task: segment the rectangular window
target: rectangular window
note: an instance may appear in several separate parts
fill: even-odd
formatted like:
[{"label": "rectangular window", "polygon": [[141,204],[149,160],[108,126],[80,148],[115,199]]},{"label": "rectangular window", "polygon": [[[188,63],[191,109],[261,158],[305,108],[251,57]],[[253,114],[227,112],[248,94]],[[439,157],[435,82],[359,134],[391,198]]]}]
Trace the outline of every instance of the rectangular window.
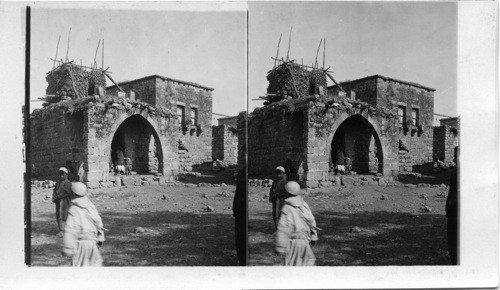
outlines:
[{"label": "rectangular window", "polygon": [[197,108],[191,108],[190,115],[191,120],[191,124],[196,126],[197,124],[198,126],[198,115]]},{"label": "rectangular window", "polygon": [[398,119],[399,125],[403,126],[405,124],[406,120],[406,108],[407,107],[399,105],[401,106],[398,106]]},{"label": "rectangular window", "polygon": [[415,108],[412,108],[412,123],[414,126],[418,126],[419,124],[419,110]]},{"label": "rectangular window", "polygon": [[180,130],[185,122],[185,107],[180,105],[177,105],[177,113],[179,125]]}]

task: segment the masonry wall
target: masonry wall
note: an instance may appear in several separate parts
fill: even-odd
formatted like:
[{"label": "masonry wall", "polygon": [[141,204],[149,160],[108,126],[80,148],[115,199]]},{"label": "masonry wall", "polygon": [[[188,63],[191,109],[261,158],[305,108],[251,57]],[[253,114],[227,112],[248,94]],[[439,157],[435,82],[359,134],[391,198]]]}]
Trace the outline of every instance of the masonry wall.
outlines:
[{"label": "masonry wall", "polygon": [[212,127],[211,123],[212,111],[212,91],[207,89],[192,86],[158,78],[156,80],[157,104],[168,108],[175,113],[178,105],[184,106],[186,119],[189,119],[191,107],[197,109],[199,128],[194,125],[188,128],[183,128],[181,121],[178,117],[175,131],[177,132],[176,138],[182,142],[187,148],[186,156],[183,160],[186,169],[190,171],[190,166],[194,164],[199,164],[212,161]]},{"label": "masonry wall", "polygon": [[31,137],[31,142],[30,155],[32,163],[32,177],[38,178],[51,179],[55,180],[58,176],[58,168],[66,166],[66,161],[71,161],[75,169],[83,162],[87,160],[86,156],[87,150],[86,146],[87,136],[83,125],[85,121],[86,117],[83,112],[79,111],[72,114],[64,112],[57,108],[53,107],[50,109],[45,109],[35,110],[30,117],[31,121],[30,131]]},{"label": "masonry wall", "polygon": [[406,107],[406,120],[412,120],[412,108],[418,109],[419,115],[418,125],[420,125],[422,130],[415,126],[409,127],[406,133],[403,126],[399,126],[399,138],[409,150],[404,156],[403,164],[400,165],[400,170],[411,171],[412,166],[434,161],[433,160],[433,125],[434,103],[434,96],[433,91],[393,81],[378,78],[377,84],[378,90],[378,105],[393,109],[393,113],[397,115],[398,105],[402,105]]},{"label": "masonry wall", "polygon": [[[329,180],[330,162],[332,155],[332,141],[335,133],[342,125],[347,120],[351,120],[355,117],[362,131],[368,131],[373,130],[376,134],[376,146],[380,148],[382,155],[380,162],[382,162],[381,167],[378,171],[386,176],[394,175],[398,169],[398,156],[397,141],[398,135],[396,121],[394,117],[383,116],[378,113],[369,113],[368,108],[356,107],[352,106],[351,109],[327,108],[323,105],[310,108],[308,112],[307,141],[307,161],[304,166],[305,174],[304,179],[309,186],[313,187],[317,186],[319,181],[324,182]],[[364,138],[364,142],[366,146],[363,147],[367,155],[374,149],[375,145],[371,143],[371,138]],[[346,144],[350,148],[345,150],[358,150]],[[368,165],[374,166],[373,159],[371,164],[368,159]],[[369,134],[363,134],[368,137]],[[369,158],[368,155],[363,158]]]},{"label": "masonry wall", "polygon": [[224,125],[221,125],[217,126],[213,126],[212,129],[212,159],[214,160],[218,159],[219,160],[223,160],[224,156]]},{"label": "masonry wall", "polygon": [[297,167],[300,163],[305,161],[307,157],[306,137],[304,129],[307,123],[307,118],[302,111],[296,112],[292,114],[284,113],[277,110],[259,118],[255,117],[250,119],[248,125],[248,145],[249,175],[270,178],[274,177],[274,171],[277,166],[284,166],[286,160],[291,160],[293,166]]},{"label": "masonry wall", "polygon": [[235,117],[219,118],[218,121],[218,125],[225,125],[230,126],[236,128],[237,128],[237,124],[238,116],[233,116]]},{"label": "masonry wall", "polygon": [[[156,82],[155,78],[151,77],[151,78],[144,79],[123,84],[120,84],[120,86],[128,95],[131,90],[135,93],[135,99],[144,102],[148,103],[152,105],[162,105],[157,103],[156,96]],[[113,86],[106,89],[106,94],[113,96],[117,96],[119,91],[117,87]]]},{"label": "masonry wall", "polygon": [[[163,116],[158,113],[154,113],[152,109],[142,105],[138,105],[134,107],[123,106],[111,107],[106,107],[101,103],[87,109],[88,122],[84,123],[84,129],[88,135],[87,152],[88,152],[87,181],[91,182],[106,181],[110,179],[113,173],[110,173],[111,149],[111,144],[114,136],[119,127],[127,120],[132,117],[142,120],[143,125],[140,129],[149,131],[160,145],[161,151],[163,168],[157,171],[166,176],[174,176],[178,173],[179,165],[178,149],[175,135],[174,133],[175,123],[174,119]],[[142,144],[147,148],[152,138],[140,138],[137,142]],[[149,149],[145,152],[142,152],[140,157],[143,161],[149,153]],[[150,164],[139,164],[140,168],[150,167]],[[124,130],[131,130],[134,128],[129,128]],[[129,151],[125,154],[131,154]]]},{"label": "masonry wall", "polygon": [[229,165],[236,165],[238,156],[238,138],[237,129],[233,126],[226,125],[222,124],[222,125],[212,127],[212,156],[213,160],[217,159],[223,161]]},{"label": "masonry wall", "polygon": [[[341,86],[348,95],[350,91],[355,91],[355,99],[360,101],[365,102],[373,106],[377,106],[377,82],[376,78],[370,78],[361,81],[357,81],[350,83],[341,83]],[[333,86],[328,88],[328,94],[339,96],[339,91],[338,87]]]},{"label": "masonry wall", "polygon": [[434,127],[433,153],[434,162],[438,160],[445,162],[449,162],[453,161],[454,157],[454,149],[458,144],[458,131],[453,129],[455,127],[445,126],[440,126],[438,127]]}]

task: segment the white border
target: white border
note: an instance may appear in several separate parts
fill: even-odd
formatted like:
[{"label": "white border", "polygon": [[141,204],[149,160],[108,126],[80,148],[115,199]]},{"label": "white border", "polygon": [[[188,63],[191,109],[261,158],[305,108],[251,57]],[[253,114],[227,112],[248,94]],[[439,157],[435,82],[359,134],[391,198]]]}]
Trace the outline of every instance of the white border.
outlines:
[{"label": "white border", "polygon": [[[2,78],[2,118],[0,125],[3,142],[0,151],[2,162],[0,169],[0,191],[2,198],[0,205],[0,285],[9,288],[26,288],[35,286],[39,289],[82,288],[134,289],[139,288],[274,288],[363,288],[494,287],[498,287],[498,155],[498,60],[497,56],[498,40],[498,2],[459,2],[459,14],[458,111],[461,118],[461,203],[462,207],[461,226],[461,266],[431,267],[414,266],[396,267],[326,267],[305,268],[231,267],[141,267],[89,269],[51,268],[29,268],[24,265],[23,246],[23,217],[24,211],[22,177],[24,166],[22,162],[21,107],[24,101],[24,14],[21,3],[0,3],[0,63]],[[119,8],[163,9],[171,8],[156,3],[120,3]],[[225,3],[208,3],[213,9],[224,9]],[[200,3],[178,4],[172,6],[194,5],[185,10],[193,9]],[[60,7],[71,4],[50,3],[55,6]],[[95,3],[99,8],[103,8],[102,3]]]}]

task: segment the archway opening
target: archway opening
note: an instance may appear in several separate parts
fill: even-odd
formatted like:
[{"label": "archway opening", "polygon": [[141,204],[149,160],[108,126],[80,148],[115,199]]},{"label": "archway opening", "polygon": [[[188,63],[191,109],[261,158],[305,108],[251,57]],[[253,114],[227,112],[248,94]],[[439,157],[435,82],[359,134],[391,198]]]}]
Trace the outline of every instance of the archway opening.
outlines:
[{"label": "archway opening", "polygon": [[336,131],[332,140],[331,147],[331,168],[335,168],[336,165],[346,163],[345,158],[349,157],[352,165],[352,170],[359,174],[368,174],[383,173],[383,157],[382,148],[378,134],[372,125],[362,116],[358,114],[350,117],[343,121]]},{"label": "archway opening", "polygon": [[122,162],[124,166],[129,158],[131,165],[131,171],[140,174],[154,174],[163,172],[163,154],[161,144],[158,136],[152,125],[146,119],[140,115],[133,115],[125,120],[117,129],[113,137],[111,144],[111,160],[114,170]]}]

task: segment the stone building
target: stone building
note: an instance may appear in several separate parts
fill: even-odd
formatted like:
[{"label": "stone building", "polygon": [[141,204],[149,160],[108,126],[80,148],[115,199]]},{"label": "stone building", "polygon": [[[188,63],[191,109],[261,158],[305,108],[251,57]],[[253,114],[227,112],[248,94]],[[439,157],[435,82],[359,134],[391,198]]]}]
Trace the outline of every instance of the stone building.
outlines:
[{"label": "stone building", "polygon": [[219,160],[223,161],[226,165],[236,165],[238,161],[238,135],[237,131],[238,127],[237,123],[238,115],[233,117],[219,118],[218,121],[219,122],[218,126],[212,126],[212,156],[213,160]]},{"label": "stone building", "polygon": [[[339,85],[346,91],[346,97],[389,109],[397,116],[398,140],[400,149],[398,153],[399,165],[399,172],[412,171],[414,165],[420,165],[424,163],[433,161],[433,125],[434,103],[434,93],[435,89],[411,82],[403,81],[379,75],[375,75],[352,81],[343,82]],[[327,89],[331,94],[338,94],[339,90],[335,85]],[[370,150],[370,156],[376,151]]]},{"label": "stone building", "polygon": [[[327,89],[327,94],[310,95],[310,91],[323,92],[321,88],[307,88],[308,81],[302,81],[303,91],[309,95],[301,95],[298,89],[296,95],[290,94],[289,86],[287,94],[280,99],[273,94],[273,100],[266,102],[264,107],[255,109],[249,116],[248,129],[248,146],[249,174],[255,176],[272,176],[274,168],[289,159],[298,170],[301,178],[309,186],[316,186],[331,179],[332,169],[338,161],[339,151],[352,160],[352,170],[358,173],[379,173],[385,176],[394,176],[404,171],[411,171],[413,165],[432,161],[432,139],[433,89],[412,83],[376,75],[340,84],[347,94],[337,86],[332,86]],[[314,73],[299,72],[304,77]],[[293,83],[297,83],[296,76],[291,78]],[[322,82],[308,82],[312,86]],[[269,85],[274,88],[277,84]]]},{"label": "stone building", "polygon": [[434,161],[441,161],[448,164],[452,162],[454,158],[454,149],[459,143],[459,119],[456,117],[452,118],[446,118],[440,120],[440,126],[434,127],[433,154]]},{"label": "stone building", "polygon": [[[47,105],[41,109],[34,110],[30,117],[31,121],[31,156],[34,178],[54,178],[59,167],[67,165],[69,160],[81,180],[93,186],[111,179],[113,174],[112,166],[116,159],[116,150],[121,149],[126,157],[132,160],[132,170],[140,174],[149,174],[162,175],[171,180],[179,171],[188,170],[193,164],[211,160],[211,139],[212,89],[194,83],[186,82],[155,75],[124,83],[120,85],[125,92],[118,92],[118,87],[112,86],[98,94],[67,98]],[[90,91],[83,87],[82,91]]]}]

